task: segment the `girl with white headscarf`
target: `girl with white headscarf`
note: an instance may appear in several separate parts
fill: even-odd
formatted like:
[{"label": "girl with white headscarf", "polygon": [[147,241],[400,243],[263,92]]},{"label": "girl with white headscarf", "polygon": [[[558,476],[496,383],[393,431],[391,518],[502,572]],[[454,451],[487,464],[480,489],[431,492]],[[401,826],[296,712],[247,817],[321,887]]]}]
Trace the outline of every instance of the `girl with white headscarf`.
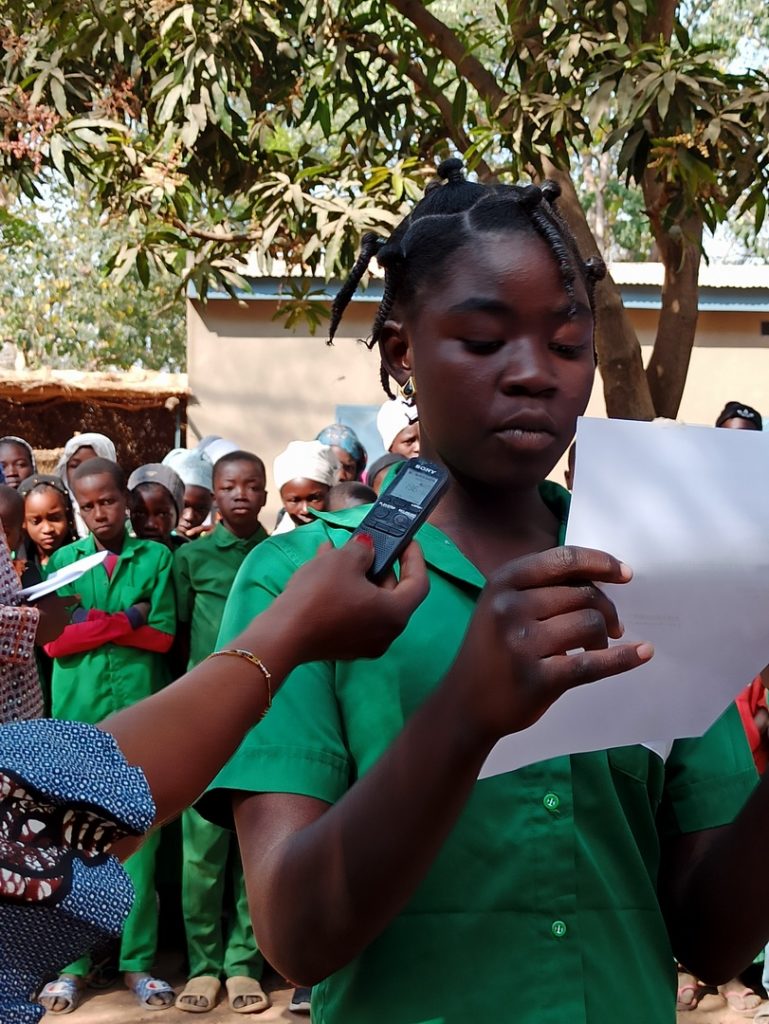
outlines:
[{"label": "girl with white headscarf", "polygon": [[70,484],[69,475],[80,463],[96,457],[104,458],[113,462],[117,462],[115,445],[110,439],[101,433],[87,432],[75,435],[67,441],[62,455],[57,464],[55,472],[63,481],[69,493],[72,504],[78,536],[82,538],[87,536],[89,532],[80,514],[79,506]]}]

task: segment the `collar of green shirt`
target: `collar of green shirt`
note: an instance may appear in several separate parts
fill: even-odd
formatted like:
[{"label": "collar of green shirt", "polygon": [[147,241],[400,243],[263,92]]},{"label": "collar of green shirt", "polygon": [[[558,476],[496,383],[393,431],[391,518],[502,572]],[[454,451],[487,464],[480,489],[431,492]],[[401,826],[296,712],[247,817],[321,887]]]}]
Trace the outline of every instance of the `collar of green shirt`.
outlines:
[{"label": "collar of green shirt", "polygon": [[[479,588],[485,585],[485,578],[475,565],[467,559],[448,536],[430,523],[426,523],[418,532],[417,537],[427,564],[438,571]],[[563,545],[570,501],[569,492],[555,482],[545,481],[540,486],[540,493],[545,503],[559,520],[560,525],[558,542]],[[371,506],[364,505],[335,512],[313,512],[316,517],[332,526],[353,530],[360,524]]]},{"label": "collar of green shirt", "polygon": [[[118,558],[123,561],[130,560],[145,543],[145,542],[133,536],[126,525],[122,549],[118,555]],[[101,549],[97,547],[95,538],[93,534],[89,533],[88,537],[83,540],[84,550],[85,554],[95,553]],[[158,543],[153,540],[152,543]]]},{"label": "collar of green shirt", "polygon": [[267,538],[268,534],[260,523],[255,533],[246,538],[239,538],[228,529],[220,522],[216,526],[211,534],[212,542],[221,549],[238,546],[243,546],[249,549]]}]

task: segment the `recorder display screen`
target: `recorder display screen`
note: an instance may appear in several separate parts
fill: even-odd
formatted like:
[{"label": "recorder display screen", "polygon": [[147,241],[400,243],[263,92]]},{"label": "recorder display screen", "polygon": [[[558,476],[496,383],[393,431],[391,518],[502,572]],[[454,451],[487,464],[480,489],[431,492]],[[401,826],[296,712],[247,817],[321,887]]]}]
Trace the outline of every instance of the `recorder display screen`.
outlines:
[{"label": "recorder display screen", "polygon": [[421,505],[437,483],[437,479],[424,474],[413,471],[403,470],[399,476],[394,486],[389,492],[389,496],[396,497],[414,504]]}]

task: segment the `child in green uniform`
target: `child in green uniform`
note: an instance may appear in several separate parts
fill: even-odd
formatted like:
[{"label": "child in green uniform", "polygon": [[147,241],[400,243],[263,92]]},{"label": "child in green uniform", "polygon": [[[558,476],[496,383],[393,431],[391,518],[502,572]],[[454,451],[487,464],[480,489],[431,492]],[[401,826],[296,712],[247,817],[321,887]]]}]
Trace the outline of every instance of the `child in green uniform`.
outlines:
[{"label": "child in green uniform", "polygon": [[[171,554],[163,545],[131,537],[126,528],[127,494],[124,474],[116,463],[96,457],[85,462],[69,476],[89,536],[55,552],[47,565],[50,573],[102,549],[108,552],[105,562],[60,593],[80,595],[80,602],[72,621],[59,638],[44,649],[54,660],[52,683],[52,714],[56,718],[95,723],[153,693],[169,680],[164,656],[172,644],[176,626]],[[126,923],[121,942],[120,965],[126,984],[146,1008],[163,1008],[173,1004],[173,990],[165,982],[150,976],[157,945],[157,911],[153,872],[159,833],[154,833],[125,864],[136,891],[136,901]],[[55,1012],[69,1012],[78,1004],[91,963],[85,958],[70,966],[40,995],[44,1006]]]},{"label": "child in green uniform", "polygon": [[[189,981],[175,1002],[179,1009],[200,1013],[214,1007],[224,976],[231,1008],[237,1012],[260,1012],[271,1004],[260,983],[264,963],[253,937],[239,853],[232,833],[204,820],[195,809],[188,809],[182,817],[183,841],[182,901],[189,960]],[[255,454],[236,450],[217,461],[213,473],[213,490],[221,521],[212,532],[180,548],[175,555],[174,570],[180,630],[189,633],[189,655],[187,668],[191,670],[213,652],[227,597],[243,559],[268,536],[258,519],[266,499],[264,464]],[[223,936],[222,915],[228,863],[234,903],[228,934]]]},{"label": "child in green uniform", "polygon": [[[766,866],[760,837],[769,809],[769,778],[758,784],[735,708],[701,738],[677,741],[666,758],[642,745],[558,758],[478,781],[480,769],[499,737],[527,728],[571,687],[632,670],[654,655],[648,643],[608,643],[623,634],[613,603],[594,583],[626,584],[632,571],[607,552],[562,547],[569,493],[545,480],[567,448],[594,385],[593,288],[605,269],[599,259],[583,260],[556,208],[558,186],[486,186],[465,181],[459,160],[440,167],[440,179],[387,241],[367,235],[352,278],[333,310],[332,330],[374,255],[385,270],[384,298],[372,330],[386,373],[417,400],[423,456],[447,467],[451,485],[418,536],[428,567],[431,592],[383,657],[353,662],[318,661],[295,670],[264,721],[247,736],[201,806],[221,821],[234,809],[257,940],[272,965],[294,980],[313,985],[312,1019],[319,1024],[458,1024],[470,1021],[602,1024],[675,1024],[675,955],[708,981],[726,980],[759,949],[769,929],[769,895],[760,889],[737,908],[722,878],[760,877]],[[344,544],[366,511],[317,512],[318,521],[265,543],[244,562],[227,605],[218,642],[226,647],[252,614],[268,606],[322,543]],[[639,685],[631,672],[614,685]],[[286,912],[301,893],[301,912]]]}]

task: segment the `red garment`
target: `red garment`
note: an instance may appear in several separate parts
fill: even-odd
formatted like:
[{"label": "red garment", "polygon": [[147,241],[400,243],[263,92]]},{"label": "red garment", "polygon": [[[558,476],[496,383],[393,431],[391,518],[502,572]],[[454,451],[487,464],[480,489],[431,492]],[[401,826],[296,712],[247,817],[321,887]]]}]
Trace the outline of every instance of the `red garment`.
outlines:
[{"label": "red garment", "polygon": [[755,716],[759,709],[767,709],[766,689],[760,676],[757,676],[736,699],[737,705],[758,772],[762,775],[769,765],[769,754],[767,737],[760,734],[755,723]]},{"label": "red garment", "polygon": [[111,642],[121,646],[128,646],[159,653],[166,653],[172,645],[173,636],[146,625],[134,629],[127,615],[123,612],[111,614],[98,609],[89,609],[86,621],[68,625],[57,639],[46,645],[44,649],[49,656],[55,658],[80,653],[97,648]]}]

